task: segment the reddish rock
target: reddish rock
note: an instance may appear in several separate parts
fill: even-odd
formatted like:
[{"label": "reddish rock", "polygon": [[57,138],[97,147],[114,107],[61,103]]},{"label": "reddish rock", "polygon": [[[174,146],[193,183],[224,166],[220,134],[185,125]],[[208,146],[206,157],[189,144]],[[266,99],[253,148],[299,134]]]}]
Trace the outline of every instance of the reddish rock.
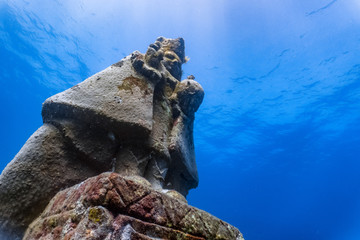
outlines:
[{"label": "reddish rock", "polygon": [[219,240],[239,240],[243,239],[242,234],[234,227],[203,211],[188,205],[184,202],[129,179],[125,179],[116,173],[104,173],[99,175],[58,193],[50,202],[44,211],[28,228],[24,237],[25,240],[36,239],[77,239],[138,240],[171,239],[200,240],[210,239]]}]

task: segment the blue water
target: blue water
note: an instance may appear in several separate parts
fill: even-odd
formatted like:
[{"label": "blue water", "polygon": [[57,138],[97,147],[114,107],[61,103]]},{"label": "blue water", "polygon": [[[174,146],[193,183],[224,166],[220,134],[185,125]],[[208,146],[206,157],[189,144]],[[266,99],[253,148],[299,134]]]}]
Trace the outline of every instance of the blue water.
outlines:
[{"label": "blue water", "polygon": [[185,38],[186,54],[191,59],[184,67],[184,78],[192,73],[205,89],[206,96],[197,114],[194,132],[200,184],[198,188],[190,192],[188,199],[190,204],[207,211],[239,228],[247,240],[360,240],[360,17],[360,2],[356,0],[257,0],[253,1],[237,0],[210,1],[202,0],[121,0],[98,1],[92,0],[31,0],[0,0],[0,79],[1,83],[0,154],[0,170],[6,166],[33,132],[41,125],[41,104],[47,97],[66,89],[114,63],[135,50],[146,51],[147,46],[159,36]]}]

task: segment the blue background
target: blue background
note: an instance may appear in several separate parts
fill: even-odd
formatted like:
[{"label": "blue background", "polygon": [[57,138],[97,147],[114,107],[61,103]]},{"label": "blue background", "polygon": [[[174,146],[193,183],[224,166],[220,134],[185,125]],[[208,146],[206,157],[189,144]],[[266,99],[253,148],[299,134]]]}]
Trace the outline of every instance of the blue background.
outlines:
[{"label": "blue background", "polygon": [[360,18],[360,2],[356,0],[243,0],[141,0],[102,1],[90,0],[8,0],[0,0],[0,79],[1,83],[0,154],[0,170],[6,166],[33,132],[41,125],[41,104],[47,97],[64,90],[118,61],[135,50],[146,51],[148,45],[159,36],[175,38],[181,36],[186,40],[186,54],[191,59],[184,67],[184,78],[192,73],[205,89],[206,96],[197,114],[194,133],[200,182],[198,189],[190,191],[188,199],[190,204],[207,211],[239,228],[247,240],[303,240],[360,240]]}]

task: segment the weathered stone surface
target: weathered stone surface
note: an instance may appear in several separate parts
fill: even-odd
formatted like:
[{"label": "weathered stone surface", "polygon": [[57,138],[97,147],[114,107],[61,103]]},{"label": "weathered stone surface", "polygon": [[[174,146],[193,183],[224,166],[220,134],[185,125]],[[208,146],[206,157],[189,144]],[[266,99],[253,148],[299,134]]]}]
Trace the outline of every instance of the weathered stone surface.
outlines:
[{"label": "weathered stone surface", "polygon": [[[193,80],[193,76],[181,82],[181,65],[186,62],[183,38],[169,39],[161,37],[149,46],[145,54],[136,51],[119,62],[98,73],[75,86],[46,100],[43,105],[42,113],[44,124],[37,132],[33,134],[20,151],[0,175],[0,234],[10,234],[9,239],[21,238],[25,229],[34,218],[39,215],[51,198],[60,190],[107,171],[117,172],[129,178],[140,179],[159,191],[165,190],[177,197],[181,193],[185,198],[189,190],[197,186],[198,178],[194,152],[193,129],[194,114],[203,100],[204,92],[200,85]],[[116,206],[127,203],[128,196],[120,199]],[[114,191],[108,194],[116,196]]]},{"label": "weathered stone surface", "polygon": [[[194,113],[197,111],[201,104],[204,96],[204,92],[200,84],[192,79],[188,78],[180,83],[181,84],[178,84],[175,90],[176,95],[176,99],[178,99],[179,105],[181,109],[187,116],[192,117],[193,117]],[[192,77],[194,76],[190,76],[188,77]]]},{"label": "weathered stone surface", "polygon": [[[25,230],[28,225],[44,208],[52,197],[62,188],[68,187],[97,174],[89,165],[84,165],[80,155],[75,151],[64,151],[68,146],[63,136],[57,128],[51,125],[45,124],[33,134],[15,157],[13,161],[6,167],[0,177],[0,215],[1,229],[13,230],[6,234],[14,233],[17,235]],[[14,237],[9,239],[16,239]]]},{"label": "weathered stone surface", "polygon": [[198,176],[196,163],[193,136],[193,124],[195,117],[195,113],[198,109],[204,96],[204,92],[200,84],[191,79],[187,79],[178,84],[172,96],[173,112],[173,116],[174,120],[169,139],[169,152],[171,156],[171,162],[167,176],[167,182],[172,184],[172,188],[180,192],[186,196],[189,189],[197,187],[198,183]]},{"label": "weathered stone surface", "polygon": [[42,113],[44,122],[51,122],[58,119],[75,119],[91,123],[113,132],[125,139],[143,138],[149,135],[152,128],[153,94],[155,83],[150,81],[140,74],[133,70],[130,55],[122,60],[121,66],[117,65],[113,65],[87,79],[81,83],[63,92],[49,98],[44,102]]},{"label": "weathered stone surface", "polygon": [[111,240],[120,239],[124,240],[133,239],[182,239],[195,240],[206,239],[239,240],[243,239],[241,233],[234,227],[201,210],[195,208],[166,194],[156,191],[141,183],[126,179],[115,173],[104,173],[99,175],[58,193],[50,202],[42,214],[27,229],[24,239],[107,239]]}]

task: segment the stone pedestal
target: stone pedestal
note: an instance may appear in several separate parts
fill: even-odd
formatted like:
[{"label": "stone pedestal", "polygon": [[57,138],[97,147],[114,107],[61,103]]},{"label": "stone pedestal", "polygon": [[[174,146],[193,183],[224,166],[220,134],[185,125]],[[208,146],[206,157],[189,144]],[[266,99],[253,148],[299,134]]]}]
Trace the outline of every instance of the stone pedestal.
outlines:
[{"label": "stone pedestal", "polygon": [[188,205],[185,199],[175,194],[171,197],[171,192],[167,193],[154,190],[145,179],[140,178],[136,180],[123,177],[116,173],[107,172],[88,179],[81,183],[57,193],[40,216],[32,222],[26,231],[24,239],[84,239],[129,240],[174,239],[201,240],[205,239],[242,240],[242,234],[234,227],[213,216],[208,213]]}]

